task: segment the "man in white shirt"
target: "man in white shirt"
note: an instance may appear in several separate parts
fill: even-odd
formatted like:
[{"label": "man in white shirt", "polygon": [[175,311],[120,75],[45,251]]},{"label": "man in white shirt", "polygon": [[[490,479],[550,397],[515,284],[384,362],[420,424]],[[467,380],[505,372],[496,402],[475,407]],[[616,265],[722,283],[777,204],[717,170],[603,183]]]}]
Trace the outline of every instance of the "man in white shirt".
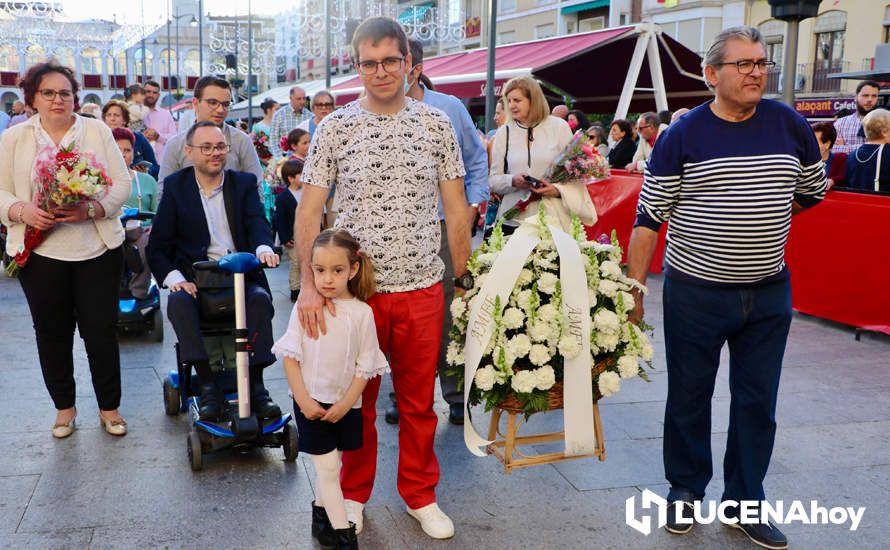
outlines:
[{"label": "man in white shirt", "polygon": [[[440,474],[433,447],[437,422],[433,404],[443,313],[443,261],[439,258],[440,226],[437,205],[441,196],[455,276],[463,276],[470,251],[470,227],[463,183],[464,168],[454,131],[445,113],[405,96],[404,85],[411,62],[406,34],[394,19],[375,17],[366,20],[356,29],[352,43],[357,66],[367,94],[326,117],[317,128],[303,173],[304,190],[297,214],[296,233],[303,269],[298,309],[301,325],[312,338],[325,331],[323,308],[336,309],[315,290],[310,263],[311,246],[319,230],[323,206],[331,184],[336,182],[339,214],[336,225],[352,234],[376,266],[378,293],[367,301],[374,311],[381,351],[390,355],[393,382],[400,409],[399,453],[397,486],[411,516],[417,519],[428,536],[439,539],[454,536],[453,522],[437,507],[435,490]],[[380,382],[379,376],[368,383],[362,397],[363,448],[343,453],[341,484],[349,518],[360,532],[363,525],[362,511],[372,492],[377,458],[376,405]]]},{"label": "man in white shirt", "polygon": [[[263,207],[255,191],[256,181],[253,174],[224,170],[229,146],[221,129],[214,122],[204,121],[193,126],[185,136],[185,151],[192,165],[167,177],[168,188],[158,208],[146,252],[155,279],[171,290],[166,311],[178,338],[180,360],[194,365],[201,382],[200,415],[201,420],[216,421],[222,417],[224,400],[216,385],[200,330],[200,298],[192,265],[195,261],[216,260],[234,251],[255,253],[261,262],[270,267],[278,266],[279,258],[272,250],[272,231],[265,219]],[[271,352],[272,340],[271,320],[274,313],[267,281],[261,269],[246,274],[245,299],[248,335],[251,390],[251,408],[260,420],[281,415],[280,409],[271,399],[263,384],[262,370],[276,361]]]}]

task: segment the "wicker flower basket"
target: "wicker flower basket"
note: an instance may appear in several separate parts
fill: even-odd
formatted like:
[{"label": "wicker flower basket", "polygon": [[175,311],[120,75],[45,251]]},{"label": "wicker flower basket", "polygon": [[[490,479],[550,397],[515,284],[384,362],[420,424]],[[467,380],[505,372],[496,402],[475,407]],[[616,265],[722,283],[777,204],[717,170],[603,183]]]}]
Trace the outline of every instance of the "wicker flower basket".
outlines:
[{"label": "wicker flower basket", "polygon": [[[560,452],[541,454],[525,454],[518,446],[531,445],[560,441],[564,438],[564,432],[558,432],[520,436],[517,432],[522,423],[522,406],[513,394],[492,409],[488,439],[494,442],[488,446],[489,453],[494,455],[503,463],[505,473],[511,474],[513,469],[576,459],[584,456],[567,456]],[[597,402],[602,396],[595,384],[592,399],[596,445],[594,453],[586,456],[596,456],[601,462],[606,458],[603,438],[602,425]],[[557,383],[548,391],[548,410],[558,410],[563,408],[563,383]],[[591,375],[595,376],[605,371],[609,365],[609,361],[601,361],[592,368]],[[506,433],[501,433],[499,424],[502,413],[507,413]]]},{"label": "wicker flower basket", "polygon": [[[548,410],[558,410],[563,408],[563,383],[557,382],[548,392]],[[521,404],[514,394],[511,394],[500,403],[496,407],[506,412],[515,414],[522,413],[523,409]],[[609,363],[606,359],[594,365],[591,370],[591,376],[596,376],[608,369]],[[594,385],[594,393],[593,402],[597,402],[602,397],[597,387]]]}]

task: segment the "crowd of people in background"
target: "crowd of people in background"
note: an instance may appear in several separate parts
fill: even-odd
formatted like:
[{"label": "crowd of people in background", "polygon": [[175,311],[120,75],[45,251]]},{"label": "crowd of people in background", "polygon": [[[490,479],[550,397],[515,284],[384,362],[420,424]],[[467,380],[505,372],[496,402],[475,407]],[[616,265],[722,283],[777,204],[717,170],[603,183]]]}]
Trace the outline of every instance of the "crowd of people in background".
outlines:
[{"label": "crowd of people in background", "polygon": [[[436,505],[438,466],[433,449],[436,425],[432,391],[437,370],[452,424],[463,424],[463,394],[444,372],[444,346],[450,322],[447,305],[457,289],[473,288],[464,271],[471,247],[467,221],[483,216],[488,227],[521,201],[537,200],[553,223],[570,232],[573,216],[592,226],[598,216],[586,187],[547,182],[547,169],[580,131],[614,169],[646,175],[643,222],[653,235],[664,222],[664,197],[646,193],[685,169],[679,143],[682,136],[696,136],[700,147],[720,123],[705,109],[647,112],[632,118],[601,119],[561,104],[551,109],[540,83],[528,75],[506,81],[494,112],[495,129],[483,135],[460,100],[438,91],[424,74],[422,45],[408,40],[395,21],[376,17],[357,29],[354,47],[366,94],[338,110],[331,91],[318,91],[310,98],[302,87],[294,85],[284,106],[268,98],[259,104],[263,117],[253,123],[229,120],[235,96],[227,79],[205,75],[197,81],[187,114],[178,125],[169,111],[158,106],[162,87],[153,80],[126,88],[125,100],[111,100],[103,106],[77,104],[78,83],[72,71],[53,62],[35,65],[22,80],[25,102],[14,102],[11,114],[0,113],[0,131],[7,146],[29,145],[23,154],[4,151],[0,210],[15,245],[24,240],[24,226],[53,230],[20,278],[33,317],[41,368],[57,412],[53,435],[62,439],[72,433],[76,416],[72,350],[74,324],[85,341],[103,428],[112,435],[125,435],[128,426],[119,413],[120,367],[115,325],[122,242],[137,249],[146,267],[130,281],[133,296],[144,296],[151,273],[170,293],[167,310],[185,358],[196,365],[201,384],[201,419],[215,420],[222,414],[222,396],[213,384],[207,355],[198,330],[192,262],[238,249],[254,252],[267,266],[277,266],[276,239],[290,257],[289,292],[295,307],[290,329],[316,335],[335,306],[307,262],[333,241],[349,264],[374,261],[380,293],[367,298],[381,334],[395,326],[393,339],[380,341],[380,349],[389,352],[396,393],[386,420],[401,423],[398,487],[412,514],[433,539],[453,536],[454,524]],[[890,111],[878,108],[879,83],[864,81],[856,89],[856,113],[811,125],[820,149],[806,150],[809,168],[822,161],[829,186],[890,192]],[[73,142],[94,152],[116,184],[106,198],[48,213],[32,202],[31,175],[35,147]],[[378,377],[359,388],[348,408],[359,433],[339,450],[319,445],[318,455],[341,450],[344,470],[336,510],[324,503],[335,530],[362,531],[362,511],[374,483],[376,395],[381,383]],[[252,347],[250,377],[253,408],[262,419],[282,414],[263,384],[263,370],[273,363],[271,290],[265,276],[255,276],[248,284],[247,321],[249,332],[262,335]],[[717,83],[764,74],[766,60],[746,73],[716,54],[708,75]],[[788,108],[770,107],[794,131],[793,140],[812,146],[807,125]],[[120,224],[121,206],[159,214],[154,223]],[[821,200],[821,175],[808,173],[800,188]],[[759,46],[757,35],[732,35],[724,40],[740,48]],[[507,235],[539,210],[533,207],[504,222]],[[769,132],[760,127],[739,135],[751,142],[767,139]],[[698,271],[693,255],[673,258],[673,265]],[[762,475],[769,459],[761,456],[751,470]],[[309,393],[294,390],[294,398],[311,407]],[[729,159],[735,144],[711,144],[728,147],[719,157]],[[318,233],[335,226],[349,233]],[[339,470],[339,453],[333,464],[316,466]],[[189,214],[203,210],[205,223]],[[764,167],[749,168],[755,177]],[[692,290],[683,299],[695,301]]]}]

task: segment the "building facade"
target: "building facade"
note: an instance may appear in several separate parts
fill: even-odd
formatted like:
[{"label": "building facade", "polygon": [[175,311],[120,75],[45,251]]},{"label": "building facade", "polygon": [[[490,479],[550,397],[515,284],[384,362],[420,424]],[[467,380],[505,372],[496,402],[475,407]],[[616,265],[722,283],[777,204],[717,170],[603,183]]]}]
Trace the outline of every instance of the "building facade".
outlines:
[{"label": "building facade", "polygon": [[[890,2],[883,0],[823,0],[820,4],[818,17],[800,21],[795,78],[795,96],[808,104],[802,113],[818,116],[812,109],[813,105],[835,104],[854,95],[856,81],[827,78],[829,74],[869,70],[873,67],[876,45],[888,42],[890,30]],[[782,75],[789,68],[784,64],[786,24],[771,17],[770,6],[766,0],[755,0],[749,6],[747,23],[758,28],[764,36],[767,43],[767,56],[777,62],[777,70],[769,77],[767,93],[781,95]]]},{"label": "building facade", "polygon": [[81,87],[80,102],[103,103],[121,91],[126,84],[127,60],[123,50],[127,40],[131,39],[133,29],[112,22],[96,20],[78,21],[66,16],[60,3],[34,2],[0,2],[0,108],[7,112],[14,101],[24,99],[17,82],[30,65],[53,58],[75,71]]}]

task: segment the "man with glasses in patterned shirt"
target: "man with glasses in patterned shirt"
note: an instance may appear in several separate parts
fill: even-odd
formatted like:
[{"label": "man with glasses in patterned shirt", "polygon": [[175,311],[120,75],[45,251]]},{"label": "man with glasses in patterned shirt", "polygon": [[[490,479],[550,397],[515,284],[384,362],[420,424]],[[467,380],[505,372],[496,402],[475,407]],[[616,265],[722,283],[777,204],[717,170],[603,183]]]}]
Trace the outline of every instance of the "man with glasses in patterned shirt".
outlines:
[{"label": "man with glasses in patterned shirt", "polygon": [[[463,276],[470,251],[470,226],[463,182],[464,167],[455,132],[447,116],[440,110],[406,96],[407,74],[412,64],[406,34],[394,19],[377,17],[364,20],[353,35],[354,58],[367,94],[324,118],[317,128],[302,176],[304,187],[297,217],[296,232],[302,266],[303,283],[297,309],[302,327],[313,338],[325,330],[325,309],[336,316],[335,307],[315,290],[310,260],[311,246],[319,230],[323,204],[333,183],[337,183],[337,226],[350,232],[375,264],[378,293],[367,300],[374,312],[381,350],[389,355],[393,382],[400,409],[399,452],[397,486],[411,516],[418,520],[425,533],[440,540],[454,535],[454,525],[435,503],[440,469],[433,449],[438,418],[433,406],[444,306],[442,282],[445,267],[438,254],[441,239],[438,204],[441,197],[455,277]],[[362,397],[363,448],[343,453],[341,483],[349,519],[360,532],[363,526],[363,509],[373,489],[377,458],[376,409],[380,377],[369,380]]]},{"label": "man with glasses in patterned shirt", "polygon": [[[198,80],[195,87],[192,103],[196,118],[196,123],[210,121],[221,129],[231,150],[226,158],[225,169],[251,173],[257,177],[258,193],[262,196],[263,169],[251,139],[247,134],[225,123],[232,101],[231,87],[228,81],[214,76],[205,76]],[[186,131],[167,141],[165,148],[158,179],[158,195],[162,194],[165,177],[193,164],[185,149],[186,143]]]}]

